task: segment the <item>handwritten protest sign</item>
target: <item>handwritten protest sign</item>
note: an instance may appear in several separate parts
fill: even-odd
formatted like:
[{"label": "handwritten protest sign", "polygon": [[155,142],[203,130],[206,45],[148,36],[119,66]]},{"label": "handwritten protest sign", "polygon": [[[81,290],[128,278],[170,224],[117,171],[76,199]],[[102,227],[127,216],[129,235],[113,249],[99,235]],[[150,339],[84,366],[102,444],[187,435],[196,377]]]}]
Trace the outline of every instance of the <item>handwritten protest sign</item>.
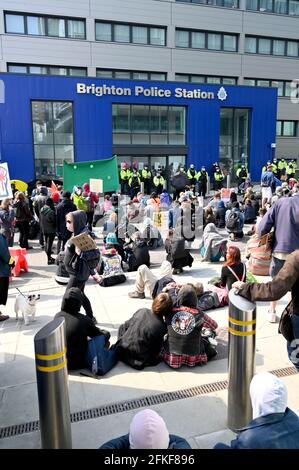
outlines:
[{"label": "handwritten protest sign", "polygon": [[90,179],[90,191],[92,192],[99,193],[103,193],[103,180],[101,179]]},{"label": "handwritten protest sign", "polygon": [[13,197],[12,190],[10,182],[9,172],[7,163],[0,163],[0,200],[7,198],[11,198]]}]

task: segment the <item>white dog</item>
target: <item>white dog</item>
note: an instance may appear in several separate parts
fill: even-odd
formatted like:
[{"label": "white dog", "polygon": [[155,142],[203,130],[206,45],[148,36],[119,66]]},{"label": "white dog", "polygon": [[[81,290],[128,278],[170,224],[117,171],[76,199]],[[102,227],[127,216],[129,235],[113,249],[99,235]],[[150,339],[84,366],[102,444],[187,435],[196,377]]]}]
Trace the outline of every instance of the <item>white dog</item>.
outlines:
[{"label": "white dog", "polygon": [[31,315],[32,322],[33,321],[35,321],[36,306],[36,302],[40,299],[40,295],[30,294],[32,295],[25,296],[19,293],[16,297],[14,309],[16,314],[16,320],[18,320],[18,315],[21,310],[21,312],[26,326],[27,325],[29,324],[29,315]]}]

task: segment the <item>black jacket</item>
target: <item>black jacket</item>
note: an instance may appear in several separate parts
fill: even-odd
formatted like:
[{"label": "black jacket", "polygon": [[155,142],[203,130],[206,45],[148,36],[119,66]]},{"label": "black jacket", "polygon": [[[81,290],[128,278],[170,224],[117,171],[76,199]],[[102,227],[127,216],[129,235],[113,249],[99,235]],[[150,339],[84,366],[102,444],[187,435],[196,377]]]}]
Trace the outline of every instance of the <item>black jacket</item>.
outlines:
[{"label": "black jacket", "polygon": [[174,269],[182,268],[185,266],[192,266],[193,261],[193,257],[190,255],[189,250],[185,249],[185,240],[182,238],[178,239],[165,239],[165,247],[167,254],[166,258],[171,264]]},{"label": "black jacket", "polygon": [[[67,272],[72,276],[76,276],[79,281],[87,281],[90,275],[90,271],[88,268],[86,263],[84,262],[85,268],[82,272],[82,263],[79,263],[79,257],[76,253],[74,244],[71,239],[66,243],[65,249],[64,264]],[[78,235],[86,230],[87,217],[85,212],[80,210],[73,212],[74,228],[74,235]]]},{"label": "black jacket", "polygon": [[132,243],[127,251],[128,255],[128,259],[129,271],[137,271],[138,267],[144,264],[149,267],[150,265],[150,257],[148,247],[145,241],[143,240],[137,241]]},{"label": "black jacket", "polygon": [[66,215],[70,212],[76,211],[77,209],[75,205],[72,201],[68,199],[64,199],[63,201],[58,204],[56,208],[57,222],[57,233],[59,238],[62,239],[68,239],[71,233],[67,230],[66,225],[66,218],[65,220]]},{"label": "black jacket", "polygon": [[45,235],[48,234],[55,234],[56,232],[56,216],[55,211],[45,204],[41,209],[39,215],[40,223],[42,230]]},{"label": "black jacket", "polygon": [[[224,207],[217,209],[215,215],[215,225],[219,228],[225,228],[225,216],[227,209]],[[208,221],[207,223],[209,223]]]},{"label": "black jacket", "polygon": [[119,359],[134,368],[140,370],[147,366],[155,365],[161,361],[158,356],[162,345],[164,336],[167,331],[166,325],[163,320],[163,319],[152,313],[152,311],[146,308],[144,308],[139,310],[127,321],[119,327],[117,346],[119,355]]},{"label": "black jacket", "polygon": [[85,355],[87,348],[87,337],[92,337],[104,334],[107,340],[109,339],[110,335],[107,331],[101,330],[95,326],[92,320],[79,312],[82,302],[82,297],[80,289],[76,288],[72,288],[65,292],[60,311],[55,317],[63,317],[65,320],[65,325],[67,349],[67,366],[69,370],[84,368],[86,367],[85,360]]}]

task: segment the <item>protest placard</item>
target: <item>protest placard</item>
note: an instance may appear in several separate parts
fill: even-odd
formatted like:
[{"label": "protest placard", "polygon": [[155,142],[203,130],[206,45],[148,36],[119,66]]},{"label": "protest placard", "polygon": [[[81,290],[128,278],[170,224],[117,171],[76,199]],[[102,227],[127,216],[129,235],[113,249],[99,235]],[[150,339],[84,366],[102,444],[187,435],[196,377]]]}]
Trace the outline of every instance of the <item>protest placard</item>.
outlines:
[{"label": "protest placard", "polygon": [[92,192],[99,193],[103,193],[103,180],[101,179],[90,179],[90,191]]},{"label": "protest placard", "polygon": [[10,180],[8,167],[7,163],[0,163],[0,200],[2,200],[6,198],[13,198],[13,195]]}]

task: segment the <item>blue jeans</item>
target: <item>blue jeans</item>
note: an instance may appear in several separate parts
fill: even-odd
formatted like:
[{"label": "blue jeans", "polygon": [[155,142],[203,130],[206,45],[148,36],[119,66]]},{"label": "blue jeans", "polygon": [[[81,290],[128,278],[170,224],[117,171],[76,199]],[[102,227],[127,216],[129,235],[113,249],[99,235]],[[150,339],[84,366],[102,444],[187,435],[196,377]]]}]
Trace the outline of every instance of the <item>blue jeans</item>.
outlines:
[{"label": "blue jeans", "polygon": [[298,371],[299,373],[299,316],[297,315],[292,315],[292,320],[294,335],[294,339],[291,343],[287,341],[287,345],[288,355],[290,360]]}]

